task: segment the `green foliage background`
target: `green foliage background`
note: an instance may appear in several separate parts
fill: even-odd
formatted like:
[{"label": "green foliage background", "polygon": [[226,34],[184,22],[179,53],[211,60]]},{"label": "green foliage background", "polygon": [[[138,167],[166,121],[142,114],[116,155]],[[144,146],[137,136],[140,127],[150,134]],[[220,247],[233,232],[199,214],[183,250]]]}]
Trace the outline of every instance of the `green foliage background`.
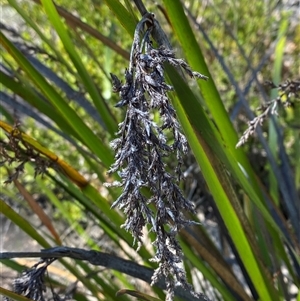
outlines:
[{"label": "green foliage background", "polygon": [[[290,289],[300,286],[299,244],[300,138],[300,115],[299,102],[263,124],[263,131],[240,149],[234,147],[247,126],[246,121],[253,118],[250,112],[261,104],[276,97],[273,91],[266,91],[262,84],[265,80],[273,80],[276,84],[299,77],[300,28],[295,9],[276,1],[185,1],[185,8],[179,0],[144,2],[149,11],[154,12],[179,57],[184,57],[193,69],[211,77],[208,82],[186,83],[169,67],[165,67],[176,92],[170,95],[191,148],[186,164],[196,166],[182,187],[188,196],[193,189],[190,183],[197,179],[197,191],[193,196],[195,200],[205,199],[194,219],[203,223],[181,232],[180,241],[184,251],[187,274],[196,287],[213,300],[294,300],[300,297],[298,289],[292,297]],[[15,211],[16,205],[35,213],[23,200],[24,191],[16,188],[16,181],[6,185],[2,184],[21,162],[1,166],[1,196],[0,211],[28,234],[44,248],[58,244],[77,246],[73,236],[78,236],[80,246],[114,253],[124,258],[155,268],[149,260],[154,248],[145,236],[145,245],[138,253],[132,245],[132,237],[120,227],[125,217],[119,212],[109,208],[121,191],[102,187],[104,182],[114,180],[105,173],[113,161],[113,153],[109,146],[126,111],[113,106],[120,100],[111,91],[110,72],[122,77],[127,66],[134,28],[141,16],[132,1],[57,1],[59,15],[51,1],[1,1],[3,11],[9,9],[15,11],[15,17],[20,23],[16,31],[10,29],[14,24],[5,23],[1,33],[1,87],[3,100],[0,104],[2,115],[0,137],[9,154],[13,156],[6,135],[13,132],[14,113],[21,117],[21,130],[28,135],[26,142],[46,160],[53,161],[53,155],[60,158],[58,170],[49,169],[43,176],[34,176],[34,162],[27,163],[18,181],[38,201],[44,200],[50,218],[59,238],[45,228],[40,231]],[[84,284],[74,299],[81,300],[116,300],[115,293],[123,287],[163,298],[163,293],[115,271],[103,270],[93,278],[83,278],[94,268],[84,263],[73,266],[64,261],[64,266]],[[199,212],[208,210],[213,212],[210,216],[220,232],[220,243],[207,234],[207,223]],[[234,253],[235,263],[243,272],[243,280],[233,272],[233,265],[228,262],[227,249]],[[44,69],[32,68],[32,58],[44,65]],[[11,261],[2,262],[16,271],[21,268]],[[127,294],[117,298],[128,301]],[[69,285],[61,282],[57,287]],[[205,280],[198,280],[201,273]]]}]

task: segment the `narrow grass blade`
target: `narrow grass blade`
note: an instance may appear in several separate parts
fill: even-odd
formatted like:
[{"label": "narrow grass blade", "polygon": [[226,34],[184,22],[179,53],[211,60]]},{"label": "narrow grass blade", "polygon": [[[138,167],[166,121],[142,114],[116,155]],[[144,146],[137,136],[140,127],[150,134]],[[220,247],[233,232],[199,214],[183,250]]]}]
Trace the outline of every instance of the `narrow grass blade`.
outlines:
[{"label": "narrow grass blade", "polygon": [[[9,123],[13,123],[14,121],[14,120],[10,113],[0,104],[0,115],[2,120],[3,118],[4,117]],[[0,98],[2,95],[1,96],[2,92],[0,92],[0,93]],[[0,77],[1,79],[1,74]]]},{"label": "narrow grass blade", "polygon": [[[283,61],[283,55],[286,38],[285,34],[286,34],[288,27],[288,20],[284,19],[281,23],[281,27],[278,34],[279,35],[277,44],[275,50],[275,59],[273,69],[273,77],[272,79],[275,84],[279,84],[281,76],[282,65]],[[277,118],[275,117],[269,121],[269,132],[268,136],[270,149],[275,159],[279,158],[278,157],[278,144],[277,140],[278,138],[275,127],[274,123],[277,122]],[[279,193],[277,179],[273,172],[271,168],[269,170],[270,194],[275,201],[277,206],[279,206]],[[277,92],[274,88],[271,93],[270,99],[274,99],[278,96]]]},{"label": "narrow grass blade", "polygon": [[[18,214],[1,199],[0,200],[0,213],[4,214],[5,216],[13,222],[21,229],[36,241],[44,248],[50,248],[50,245],[26,220]],[[94,296],[96,296],[98,300],[100,300],[98,297],[98,290],[97,286],[88,279],[81,274],[76,267],[68,263],[64,260],[61,260],[64,266],[82,282],[89,290],[93,292]]]},{"label": "narrow grass blade", "polygon": [[46,116],[47,116],[52,120],[64,131],[71,135],[72,135],[78,139],[80,138],[70,125],[66,122],[64,118],[61,117],[53,107],[42,99],[32,88],[27,86],[23,83],[17,82],[17,81],[0,70],[0,82],[6,87],[14,93],[19,96],[25,101],[27,101],[31,105],[37,109]]},{"label": "narrow grass blade", "polygon": [[143,293],[138,291],[125,289],[121,289],[123,290],[119,290],[116,294],[117,297],[127,294],[134,297],[138,298],[139,300],[150,301],[162,301],[159,299],[154,297]]},{"label": "narrow grass blade", "polygon": [[62,202],[55,195],[40,178],[36,178],[36,181],[39,186],[43,192],[51,202],[59,211],[64,219],[68,222],[69,226],[73,229],[84,242],[86,244],[91,248],[98,250],[97,243],[90,238],[90,237],[82,227],[74,214],[72,215],[68,207],[63,206]]},{"label": "narrow grass blade", "polygon": [[56,155],[40,144],[29,136],[15,129],[11,126],[1,121],[0,122],[0,127],[8,133],[16,137],[22,136],[21,137],[23,141],[24,141],[39,153],[42,154],[48,158],[60,167],[63,172],[64,173],[75,183],[80,187],[84,187],[84,186],[88,185],[88,181],[80,174],[68,164],[68,163],[61,159]]},{"label": "narrow grass blade", "polygon": [[[264,203],[262,194],[258,186],[252,169],[242,149],[236,149],[237,135],[232,125],[213,80],[210,75],[209,70],[206,64],[200,48],[187,19],[180,1],[178,0],[163,0],[174,31],[183,49],[185,55],[189,62],[192,69],[202,73],[203,74],[209,76],[209,81],[200,81],[198,83],[206,105],[210,112],[217,127],[218,135],[222,141],[219,146],[221,146],[226,155],[236,159],[234,160],[229,160],[231,166],[230,171],[233,167],[240,175],[234,174],[239,181],[241,174],[239,165],[244,169],[248,177],[247,181],[250,181],[252,186],[251,191],[255,190],[257,202]],[[245,176],[241,177],[245,180]]]},{"label": "narrow grass blade", "polygon": [[[62,175],[63,182],[57,177],[55,177],[50,174],[47,174],[50,178],[56,185],[60,187],[70,195],[70,197],[76,199],[80,203],[81,203],[84,208],[90,212],[99,223],[99,227],[103,229],[106,234],[118,247],[122,248],[120,242],[119,238],[120,236],[124,237],[124,234],[119,227],[119,226],[108,222],[108,220],[101,215],[98,207],[93,204],[91,200],[83,194],[81,190],[70,181]],[[124,252],[130,257],[131,255]],[[120,229],[120,234],[119,232]]]},{"label": "narrow grass blade", "polygon": [[185,14],[181,2],[178,0],[164,0],[164,3],[175,33],[192,68],[209,77],[209,82],[199,81],[198,83],[200,87],[205,103],[209,109],[225,141],[234,148],[237,141],[237,135],[233,128],[228,115],[222,102],[219,94],[206,64],[200,48],[193,33]]},{"label": "narrow grass blade", "polygon": [[244,300],[251,301],[250,297],[246,294],[243,287],[236,278],[229,266],[230,265],[224,265],[223,261],[222,261],[217,258],[206,248],[200,243],[191,235],[186,231],[180,231],[181,235],[185,240],[188,245],[194,248],[197,253],[202,258],[198,260],[204,259],[209,265],[222,279],[224,283],[225,283],[234,291]]},{"label": "narrow grass blade", "polygon": [[204,261],[195,254],[187,243],[181,241],[181,245],[184,253],[188,261],[190,261],[192,265],[200,271],[206,279],[210,282],[213,287],[217,289],[220,294],[221,294],[223,299],[226,301],[234,301],[234,299],[231,293],[225,285],[220,280],[211,268],[211,267],[206,265]]},{"label": "narrow grass blade", "polygon": [[52,0],[41,0],[43,6],[50,21],[55,29],[61,40],[72,62],[76,68],[81,79],[85,86],[86,90],[90,95],[92,99],[94,104],[102,118],[106,126],[109,133],[113,136],[117,130],[117,126],[116,122],[107,106],[104,101],[92,79],[85,67],[78,54],[74,46],[74,44],[71,40],[67,31],[58,13]]},{"label": "narrow grass blade", "polygon": [[[207,141],[213,139],[215,147],[219,148],[216,136],[203,110],[185,83],[174,70],[168,73],[176,91],[181,98],[181,102],[174,100],[173,104],[183,127],[188,140],[212,194],[220,213],[241,257],[249,275],[263,300],[278,300],[278,296],[271,284],[267,275],[257,257],[259,255],[252,252],[255,242],[251,236],[252,231],[248,226],[247,229],[243,219],[244,213],[240,210],[240,206],[227,173],[223,166],[212,150]],[[188,100],[189,106],[187,105]]]},{"label": "narrow grass blade", "polygon": [[26,13],[19,5],[16,0],[8,0],[8,2],[18,13],[25,21],[28,25],[31,28],[38,34],[42,41],[44,41],[49,47],[60,61],[64,66],[66,66],[69,71],[71,71],[71,66],[68,61],[64,59],[64,58],[61,54],[54,46],[53,42],[45,36],[41,30],[39,28]]},{"label": "narrow grass blade", "polygon": [[0,199],[0,212],[4,215],[14,223],[21,229],[36,241],[42,246],[45,248],[49,248],[51,247],[49,243],[33,228],[27,220],[22,217],[17,213],[8,205],[3,201],[5,200]]},{"label": "narrow grass blade", "polygon": [[15,293],[11,291],[4,288],[0,287],[0,295],[10,298],[16,301],[34,301],[31,299],[26,297]]},{"label": "narrow grass blade", "polygon": [[[88,23],[84,22],[79,18],[75,16],[66,10],[62,7],[55,5],[56,8],[60,16],[64,18],[70,27],[80,29],[101,42],[110,48],[125,59],[128,60],[130,55],[129,53],[113,41],[102,34],[96,29],[89,25]],[[40,0],[30,0],[38,4],[42,4]]]},{"label": "narrow grass blade", "polygon": [[19,181],[15,179],[14,182],[15,186],[16,186],[20,193],[28,203],[31,208],[36,215],[38,216],[41,221],[43,225],[45,225],[52,235],[58,245],[61,245],[61,242],[60,237],[54,227],[50,218],[49,217],[44,211],[41,206],[37,203],[33,197],[27,190]]},{"label": "narrow grass blade", "polygon": [[75,130],[78,135],[85,143],[89,147],[92,152],[98,156],[107,167],[111,165],[113,161],[113,157],[110,150],[98,139],[92,131],[75,112],[56,91],[44,78],[40,73],[38,73],[14,45],[0,32],[0,42],[3,47],[9,52],[19,65],[27,74],[28,76],[46,96],[56,109],[58,114]]},{"label": "narrow grass blade", "polygon": [[112,11],[114,13],[121,24],[131,36],[133,36],[135,29],[136,25],[136,21],[129,11],[123,6],[119,0],[105,0],[105,2],[107,5]]}]

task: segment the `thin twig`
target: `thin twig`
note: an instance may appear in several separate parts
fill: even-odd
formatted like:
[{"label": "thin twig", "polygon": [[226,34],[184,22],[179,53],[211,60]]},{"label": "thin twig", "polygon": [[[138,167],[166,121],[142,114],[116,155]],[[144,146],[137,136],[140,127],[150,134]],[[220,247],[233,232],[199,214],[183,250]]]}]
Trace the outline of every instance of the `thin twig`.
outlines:
[{"label": "thin twig", "polygon": [[[121,47],[115,43],[113,41],[102,34],[96,29],[84,22],[79,18],[70,13],[66,10],[60,6],[56,5],[56,8],[60,16],[62,16],[66,21],[69,25],[69,26],[79,28],[92,36],[100,41],[107,46],[126,59],[129,59],[129,53]],[[38,3],[36,4],[41,4],[40,0],[30,0],[33,2]]]},{"label": "thin twig", "polygon": [[139,11],[141,15],[142,16],[143,16],[148,13],[148,12],[142,1],[143,0],[134,0],[134,2]]},{"label": "thin twig", "polygon": [[[50,258],[69,258],[87,261],[91,264],[97,266],[101,266],[118,271],[125,274],[144,281],[150,284],[151,283],[154,270],[150,268],[140,265],[132,261],[126,260],[116,256],[106,253],[92,250],[88,250],[77,248],[73,248],[61,246],[43,250],[40,252],[4,252],[0,253],[0,260],[19,258],[41,258],[45,259]],[[197,298],[193,296],[190,292],[179,287],[175,289],[175,295],[185,300],[192,301],[210,301],[205,296]],[[154,285],[161,289],[166,289],[165,280],[161,279]]]}]

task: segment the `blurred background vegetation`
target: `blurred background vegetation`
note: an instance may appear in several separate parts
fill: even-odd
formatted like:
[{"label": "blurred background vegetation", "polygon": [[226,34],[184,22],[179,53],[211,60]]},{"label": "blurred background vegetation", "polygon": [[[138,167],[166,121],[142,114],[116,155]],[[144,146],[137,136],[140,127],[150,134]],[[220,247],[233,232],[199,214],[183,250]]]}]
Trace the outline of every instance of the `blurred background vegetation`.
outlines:
[{"label": "blurred background vegetation", "polygon": [[[277,90],[267,88],[263,82],[271,81],[277,84],[300,79],[300,44],[299,1],[220,1],[176,1],[144,1],[147,10],[154,12],[176,52],[176,57],[186,58],[193,69],[211,77],[208,83],[190,82],[188,86],[169,76],[179,97],[172,97],[184,130],[188,135],[190,123],[209,146],[209,153],[201,140],[187,135],[192,150],[185,158],[185,180],[180,183],[186,197],[194,201],[198,215],[191,217],[202,224],[183,231],[180,240],[185,256],[185,266],[189,280],[193,283],[197,291],[202,292],[212,300],[300,300],[299,288],[300,278],[300,114],[299,97],[292,100],[292,107],[278,107],[279,116],[273,115],[264,122],[260,130],[236,151],[235,145],[260,106],[277,97]],[[127,67],[134,28],[141,16],[133,1],[101,1],[97,0],[77,1],[56,1],[57,15],[50,1],[31,1],[1,0],[1,66],[0,70],[1,150],[1,181],[0,198],[2,251],[34,250],[60,244],[70,246],[100,250],[155,268],[149,260],[154,253],[150,235],[145,228],[144,246],[138,253],[132,243],[132,237],[119,227],[124,221],[123,213],[109,208],[121,191],[105,188],[102,183],[114,181],[106,173],[113,161],[113,152],[108,144],[115,136],[117,125],[124,118],[125,110],[113,107],[119,100],[118,95],[112,93],[110,72],[122,78]],[[81,280],[74,298],[79,300],[128,300],[132,297],[114,295],[119,289],[126,288],[139,291],[163,299],[163,293],[132,277],[106,269],[86,278],[95,268],[81,262],[66,274],[67,267],[57,266],[50,274],[53,287],[62,293],[76,278]],[[6,266],[2,281],[9,278],[11,271],[20,272],[29,262],[5,260],[2,269]],[[230,220],[243,228],[244,239],[230,227]],[[210,170],[202,159],[203,154],[216,174],[216,180],[209,179]],[[15,237],[24,232],[26,242],[20,245]],[[169,167],[173,168],[174,158],[169,158]],[[224,190],[227,197],[218,194],[219,188]],[[28,136],[15,135],[17,129]],[[235,191],[232,195],[226,190],[229,186]],[[247,262],[248,250],[253,258]],[[261,286],[254,280],[263,279]],[[253,263],[259,268],[250,270]],[[185,115],[191,121],[185,124]],[[220,166],[226,171],[217,171]]]}]

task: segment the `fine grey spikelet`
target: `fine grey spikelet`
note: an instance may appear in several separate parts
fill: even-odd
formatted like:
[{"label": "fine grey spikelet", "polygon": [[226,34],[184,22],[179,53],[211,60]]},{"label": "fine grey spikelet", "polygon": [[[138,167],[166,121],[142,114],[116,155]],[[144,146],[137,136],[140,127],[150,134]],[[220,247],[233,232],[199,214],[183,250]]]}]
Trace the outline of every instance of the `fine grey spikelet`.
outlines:
[{"label": "fine grey spikelet", "polygon": [[[126,230],[131,232],[140,247],[143,227],[147,224],[151,224],[151,230],[157,235],[153,244],[156,250],[155,258],[151,259],[159,264],[152,278],[153,285],[160,277],[164,277],[167,287],[167,300],[172,300],[175,286],[180,285],[191,290],[191,286],[187,282],[185,272],[182,266],[182,250],[176,238],[178,232],[181,228],[194,223],[184,218],[184,210],[194,212],[193,203],[184,197],[177,183],[182,177],[181,168],[182,154],[187,153],[187,141],[181,130],[176,117],[176,113],[168,97],[168,93],[174,89],[165,82],[163,64],[168,63],[176,67],[181,67],[192,78],[208,79],[200,73],[193,72],[184,60],[175,58],[174,52],[164,47],[154,48],[150,39],[151,25],[145,32],[140,41],[140,36],[146,23],[154,25],[154,14],[148,14],[138,23],[134,37],[129,68],[125,72],[125,84],[121,82],[116,75],[111,74],[114,93],[119,93],[120,99],[116,106],[121,107],[127,106],[125,120],[119,124],[118,138],[112,141],[111,145],[115,152],[115,161],[108,173],[118,172],[120,180],[105,186],[120,186],[124,189],[112,206],[123,210],[126,216],[126,220],[123,226]],[[166,167],[166,158],[170,157],[174,152],[178,161],[178,166],[173,174]],[[153,121],[154,112],[159,112],[160,119],[158,123]],[[145,195],[145,188],[149,190],[151,196]]]}]

